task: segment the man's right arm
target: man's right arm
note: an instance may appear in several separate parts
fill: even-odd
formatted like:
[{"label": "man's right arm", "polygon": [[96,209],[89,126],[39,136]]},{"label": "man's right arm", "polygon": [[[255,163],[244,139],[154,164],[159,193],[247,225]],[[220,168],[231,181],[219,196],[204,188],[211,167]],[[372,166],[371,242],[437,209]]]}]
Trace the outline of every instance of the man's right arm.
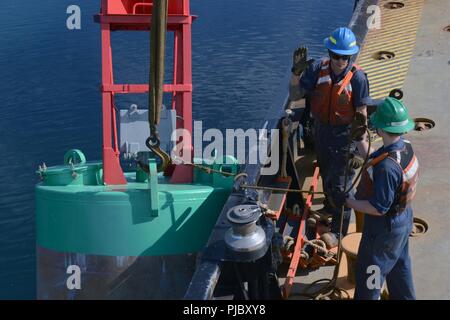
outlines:
[{"label": "man's right arm", "polygon": [[302,75],[298,75],[292,74],[289,86],[289,99],[292,101],[296,101],[301,99],[305,95],[306,91],[300,84],[300,79]]},{"label": "man's right arm", "polygon": [[292,101],[296,101],[301,99],[307,94],[313,91],[315,87],[319,73],[321,65],[320,61],[310,61],[304,71],[298,75],[293,72],[289,84],[289,99]]}]

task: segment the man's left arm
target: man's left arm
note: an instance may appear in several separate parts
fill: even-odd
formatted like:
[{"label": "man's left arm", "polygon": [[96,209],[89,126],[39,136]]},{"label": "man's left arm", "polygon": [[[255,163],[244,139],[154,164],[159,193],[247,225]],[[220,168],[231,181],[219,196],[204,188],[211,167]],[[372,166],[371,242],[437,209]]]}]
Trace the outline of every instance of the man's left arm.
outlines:
[{"label": "man's left arm", "polygon": [[394,202],[398,187],[401,183],[402,173],[391,160],[387,159],[382,162],[373,168],[373,190],[374,192],[372,197],[366,200],[359,200],[347,199],[346,202],[347,206],[357,211],[376,216],[382,216],[388,212]]},{"label": "man's left arm", "polygon": [[368,200],[363,200],[347,199],[346,202],[347,207],[352,208],[356,211],[375,216],[382,216],[383,214],[378,211]]},{"label": "man's left arm", "polygon": [[[354,75],[351,82],[353,90],[353,100],[356,112],[361,114],[365,120],[364,126],[365,124],[367,127],[367,102],[369,99],[369,85],[368,80],[366,74],[362,71],[357,71]],[[364,133],[358,142],[356,140],[356,146],[360,155],[364,158],[369,152],[369,154],[374,150],[369,150],[367,133]]]}]

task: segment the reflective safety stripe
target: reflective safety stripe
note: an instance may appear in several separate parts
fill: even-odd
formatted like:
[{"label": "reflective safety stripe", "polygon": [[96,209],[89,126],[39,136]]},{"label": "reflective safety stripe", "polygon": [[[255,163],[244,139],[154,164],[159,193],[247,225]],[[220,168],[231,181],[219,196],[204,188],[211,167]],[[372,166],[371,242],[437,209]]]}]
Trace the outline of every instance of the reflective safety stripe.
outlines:
[{"label": "reflective safety stripe", "polygon": [[373,167],[371,166],[367,168],[367,171],[369,175],[371,181],[373,181]]},{"label": "reflective safety stripe", "polygon": [[354,41],[350,43],[349,46],[350,47],[352,47],[356,45],[356,41]]},{"label": "reflective safety stripe", "polygon": [[326,70],[328,69],[330,60],[328,59],[324,59],[322,63],[321,70]]},{"label": "reflective safety stripe", "polygon": [[348,92],[352,92],[352,85],[349,83],[346,88],[346,89]]},{"label": "reflective safety stripe", "polygon": [[331,81],[331,77],[328,75],[326,76],[320,77],[318,80],[317,84],[320,84],[325,82],[329,82]]},{"label": "reflective safety stripe", "polygon": [[407,124],[408,124],[409,120],[407,118],[406,120],[399,122],[391,122],[390,125],[393,126],[403,126]]},{"label": "reflective safety stripe", "polygon": [[333,38],[335,37],[330,36],[329,39],[333,44],[336,44],[337,43],[336,39]]},{"label": "reflective safety stripe", "polygon": [[395,156],[396,154],[396,158],[395,159],[397,163],[401,164],[401,155],[400,151],[396,151]]},{"label": "reflective safety stripe", "polygon": [[412,179],[416,174],[418,170],[419,165],[416,156],[414,156],[412,161],[411,162],[405,170],[404,173],[407,180],[408,181]]}]

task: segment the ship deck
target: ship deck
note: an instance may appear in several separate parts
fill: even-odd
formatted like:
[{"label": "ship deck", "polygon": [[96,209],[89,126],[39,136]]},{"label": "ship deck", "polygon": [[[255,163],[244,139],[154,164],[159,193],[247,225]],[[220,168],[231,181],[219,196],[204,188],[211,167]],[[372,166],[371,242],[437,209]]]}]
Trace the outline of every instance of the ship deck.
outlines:
[{"label": "ship deck", "polygon": [[[405,94],[403,99],[413,118],[422,117],[434,120],[436,125],[431,131],[413,131],[405,137],[411,141],[420,163],[420,177],[416,198],[413,204],[414,216],[425,220],[428,224],[428,232],[421,236],[410,238],[410,253],[412,260],[414,282],[418,299],[450,299],[449,265],[450,265],[448,228],[450,227],[450,160],[450,149],[448,145],[450,137],[448,105],[450,98],[449,84],[450,80],[450,32],[444,29],[449,25],[450,8],[447,0],[403,0],[404,8],[390,9],[385,6],[388,2],[383,0],[378,3],[381,10],[381,29],[369,30],[365,36],[357,62],[368,72],[372,98],[386,97],[392,88],[401,88]],[[322,267],[310,272],[299,269],[292,290],[291,299],[302,298],[294,295],[303,291],[309,283],[321,278],[331,278],[334,267]],[[338,286],[348,290],[352,297],[354,287],[346,280],[347,269],[345,256],[340,267]],[[379,51],[394,52],[394,58],[389,60],[378,60],[374,59]],[[352,224],[350,231],[355,230]],[[280,285],[285,281],[281,278]]]}]

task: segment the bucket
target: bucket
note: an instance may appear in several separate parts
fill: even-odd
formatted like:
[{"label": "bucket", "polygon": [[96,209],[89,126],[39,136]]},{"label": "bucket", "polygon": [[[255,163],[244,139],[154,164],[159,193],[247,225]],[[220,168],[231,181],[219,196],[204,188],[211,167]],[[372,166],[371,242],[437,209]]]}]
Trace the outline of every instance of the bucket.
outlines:
[{"label": "bucket", "polygon": [[352,233],[345,236],[342,240],[342,249],[346,255],[347,261],[347,279],[350,283],[355,284],[355,277],[356,261],[359,244],[361,240],[362,233]]}]

